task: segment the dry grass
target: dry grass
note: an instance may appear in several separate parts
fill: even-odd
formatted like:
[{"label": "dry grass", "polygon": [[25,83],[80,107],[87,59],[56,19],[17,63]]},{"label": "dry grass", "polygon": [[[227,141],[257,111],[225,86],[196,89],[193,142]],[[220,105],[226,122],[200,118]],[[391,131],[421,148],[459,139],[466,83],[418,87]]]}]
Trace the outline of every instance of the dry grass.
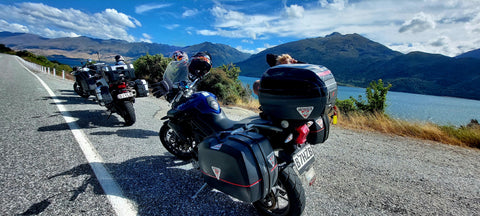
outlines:
[{"label": "dry grass", "polygon": [[[339,115],[338,120],[338,126],[350,129],[373,131],[401,136],[435,141],[447,144],[480,149],[480,125],[476,124],[458,127],[452,126],[442,126],[431,123],[416,122],[394,119],[382,114],[365,114],[354,113],[347,115]],[[237,101],[233,106],[240,107],[257,112],[260,105],[258,100],[252,100],[248,102]]]},{"label": "dry grass", "polygon": [[376,131],[388,134],[393,134],[401,136],[410,137],[427,140],[430,140],[453,145],[476,148],[480,148],[480,126],[464,126],[460,127],[448,126],[440,126],[432,123],[410,122],[403,120],[394,119],[382,114],[360,114],[354,113],[347,116],[345,115],[339,116],[339,125],[346,128],[361,130]]}]

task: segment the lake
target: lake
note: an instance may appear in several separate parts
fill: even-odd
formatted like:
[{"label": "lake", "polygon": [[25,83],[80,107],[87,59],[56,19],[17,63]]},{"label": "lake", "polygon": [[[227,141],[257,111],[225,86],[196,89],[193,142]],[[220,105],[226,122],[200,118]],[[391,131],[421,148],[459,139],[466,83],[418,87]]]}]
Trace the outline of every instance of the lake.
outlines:
[{"label": "lake", "polygon": [[[431,122],[442,125],[454,125],[456,126],[465,125],[469,123],[471,119],[475,119],[480,120],[480,101],[476,100],[463,99],[459,98],[434,96],[399,92],[389,91],[387,95],[387,104],[386,113],[392,117],[406,120],[410,120],[424,122]],[[357,99],[359,94],[365,99],[365,88],[359,88],[340,86],[338,88],[338,98],[341,100],[347,99],[352,96]],[[252,86],[253,82],[259,78],[240,76],[239,79],[242,83]]]}]

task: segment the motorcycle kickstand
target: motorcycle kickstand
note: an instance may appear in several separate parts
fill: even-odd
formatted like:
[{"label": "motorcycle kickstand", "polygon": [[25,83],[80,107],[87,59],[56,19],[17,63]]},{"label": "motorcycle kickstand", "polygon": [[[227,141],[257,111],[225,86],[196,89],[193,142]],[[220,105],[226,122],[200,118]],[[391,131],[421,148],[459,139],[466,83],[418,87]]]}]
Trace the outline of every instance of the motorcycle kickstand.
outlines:
[{"label": "motorcycle kickstand", "polygon": [[200,189],[195,193],[196,194],[191,197],[192,199],[196,199],[196,198],[201,191],[207,186],[207,183],[204,183]]},{"label": "motorcycle kickstand", "polygon": [[110,114],[107,118],[108,121],[109,119],[113,114],[114,113],[110,111]]}]

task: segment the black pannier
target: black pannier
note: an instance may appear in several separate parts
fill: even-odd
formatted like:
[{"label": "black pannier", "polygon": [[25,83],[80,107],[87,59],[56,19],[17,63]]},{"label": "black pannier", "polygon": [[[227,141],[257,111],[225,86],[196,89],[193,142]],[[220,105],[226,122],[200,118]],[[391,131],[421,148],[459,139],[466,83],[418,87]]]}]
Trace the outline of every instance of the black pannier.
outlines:
[{"label": "black pannier", "polygon": [[77,84],[78,82],[85,91],[91,90],[89,91],[91,91],[95,90],[96,86],[96,79],[87,71],[77,71],[76,70],[75,75],[77,78]]},{"label": "black pannier", "polygon": [[337,84],[332,73],[325,67],[320,65],[304,64],[283,64],[268,69],[261,77],[259,92],[259,101],[263,111],[270,117],[276,119],[294,120],[317,119],[326,114],[333,108],[337,95]]},{"label": "black pannier", "polygon": [[126,80],[131,80],[135,79],[135,77],[134,68],[132,64],[127,64],[123,65],[117,65],[104,67],[105,78],[108,83],[112,83],[121,80],[122,75]]},{"label": "black pannier", "polygon": [[315,144],[323,143],[328,139],[330,126],[328,114],[325,114],[315,120],[313,124],[309,127],[310,131],[308,135],[307,136],[307,142],[314,145]]},{"label": "black pannier", "polygon": [[148,90],[148,86],[147,82],[143,79],[138,79],[134,81],[135,85],[136,95],[138,97],[144,97],[148,96],[149,92]]},{"label": "black pannier", "polygon": [[209,137],[200,143],[198,147],[199,164],[205,180],[208,185],[236,198],[245,202],[253,202],[262,199],[270,192],[276,181],[278,176],[278,169],[275,155],[270,143],[263,135],[252,132],[245,132],[234,134],[224,132]]}]

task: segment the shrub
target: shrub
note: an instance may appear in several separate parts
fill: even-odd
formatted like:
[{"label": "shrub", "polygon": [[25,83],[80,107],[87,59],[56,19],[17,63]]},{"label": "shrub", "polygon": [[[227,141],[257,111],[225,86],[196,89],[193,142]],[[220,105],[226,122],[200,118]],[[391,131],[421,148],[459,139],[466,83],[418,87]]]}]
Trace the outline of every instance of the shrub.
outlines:
[{"label": "shrub", "polygon": [[148,55],[142,56],[133,62],[135,69],[135,73],[138,78],[146,79],[150,82],[157,82],[162,80],[165,70],[169,63],[173,59],[164,56],[160,54],[152,55],[146,54]]},{"label": "shrub", "polygon": [[378,83],[374,81],[370,82],[370,86],[366,88],[366,95],[367,101],[363,100],[362,96],[359,96],[357,100],[352,97],[349,98],[355,103],[358,111],[373,113],[384,113],[386,106],[386,98],[388,91],[393,85],[389,84],[385,87],[383,81],[379,78]]},{"label": "shrub", "polygon": [[238,79],[238,74],[240,73],[240,69],[231,64],[227,65],[223,65],[212,69],[210,73],[199,83],[198,88],[199,90],[208,91],[216,95],[220,101],[226,104],[233,104],[240,100],[245,102],[247,102],[252,92],[248,90],[248,88],[244,87]]}]

